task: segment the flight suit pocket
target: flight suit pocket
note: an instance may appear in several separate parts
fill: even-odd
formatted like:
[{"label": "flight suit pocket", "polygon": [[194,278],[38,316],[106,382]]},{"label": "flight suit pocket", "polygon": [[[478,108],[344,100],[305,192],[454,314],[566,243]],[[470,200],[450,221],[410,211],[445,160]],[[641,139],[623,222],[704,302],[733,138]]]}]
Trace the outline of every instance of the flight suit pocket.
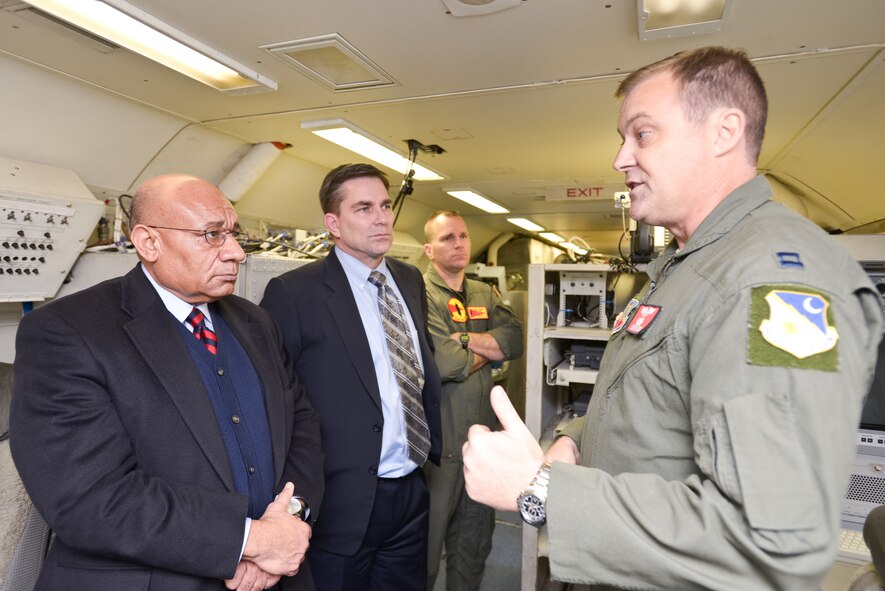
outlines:
[{"label": "flight suit pocket", "polygon": [[801,553],[824,547],[828,542],[824,519],[823,498],[814,480],[811,466],[799,440],[796,423],[789,398],[781,394],[757,393],[734,398],[725,404],[724,409],[741,499],[754,541],[762,550],[783,554]]}]

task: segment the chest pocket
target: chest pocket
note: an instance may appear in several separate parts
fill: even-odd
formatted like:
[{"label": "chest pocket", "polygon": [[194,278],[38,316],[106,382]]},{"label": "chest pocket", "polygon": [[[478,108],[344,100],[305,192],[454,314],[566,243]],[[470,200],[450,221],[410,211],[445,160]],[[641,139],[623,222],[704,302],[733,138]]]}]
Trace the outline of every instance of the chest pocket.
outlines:
[{"label": "chest pocket", "polygon": [[685,357],[676,339],[662,335],[653,342],[628,334],[619,336],[609,345],[613,350],[607,350],[603,365],[611,365],[600,375],[613,375],[611,382],[597,382],[591,402],[592,430],[589,434],[591,442],[589,453],[605,465],[597,466],[615,473],[630,471],[648,471],[648,466],[653,465],[656,473],[669,480],[681,480],[697,471],[693,460],[692,441],[687,400],[688,392],[687,371],[679,361]]},{"label": "chest pocket", "polygon": [[[616,404],[619,399],[643,393],[642,397],[650,404],[656,406],[672,406],[674,392],[687,391],[688,377],[687,369],[683,367],[686,355],[675,338],[666,331],[641,337],[621,332],[608,346],[601,370],[613,377],[608,384],[602,384],[607,404]],[[687,400],[682,400],[676,403],[680,409],[687,411]]]}]

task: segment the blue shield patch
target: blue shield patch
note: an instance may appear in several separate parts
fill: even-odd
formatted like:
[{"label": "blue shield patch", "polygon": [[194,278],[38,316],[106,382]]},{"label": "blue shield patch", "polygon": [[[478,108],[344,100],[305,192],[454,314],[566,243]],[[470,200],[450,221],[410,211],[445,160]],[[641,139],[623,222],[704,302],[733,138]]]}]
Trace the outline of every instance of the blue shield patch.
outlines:
[{"label": "blue shield patch", "polygon": [[759,327],[759,332],[768,343],[800,359],[834,349],[838,340],[838,334],[835,327],[828,324],[827,319],[828,302],[818,294],[791,290],[773,289],[764,298],[769,306],[770,317],[762,321]]}]

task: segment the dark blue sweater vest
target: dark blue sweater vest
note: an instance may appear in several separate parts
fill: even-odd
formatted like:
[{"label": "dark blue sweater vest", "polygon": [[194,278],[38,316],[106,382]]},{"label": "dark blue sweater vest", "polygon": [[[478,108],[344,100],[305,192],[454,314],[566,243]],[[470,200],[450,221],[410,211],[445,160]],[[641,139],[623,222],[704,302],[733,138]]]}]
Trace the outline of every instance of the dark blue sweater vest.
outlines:
[{"label": "dark blue sweater vest", "polygon": [[259,519],[273,498],[274,479],[272,450],[264,400],[264,391],[262,383],[246,353],[216,308],[211,307],[213,326],[218,338],[218,355],[212,355],[198,339],[181,323],[177,323],[212,404],[228,457],[236,491],[249,497],[249,517]]}]

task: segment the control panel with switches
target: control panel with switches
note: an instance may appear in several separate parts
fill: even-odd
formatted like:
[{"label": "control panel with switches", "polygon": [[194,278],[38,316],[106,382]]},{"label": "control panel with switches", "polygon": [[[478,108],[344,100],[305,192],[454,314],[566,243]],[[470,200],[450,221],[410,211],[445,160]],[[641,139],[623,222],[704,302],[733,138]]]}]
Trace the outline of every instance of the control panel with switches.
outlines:
[{"label": "control panel with switches", "polygon": [[85,245],[104,209],[103,203],[95,198],[78,176],[71,171],[43,165],[0,158],[0,301],[10,302],[25,301],[41,301],[55,295]]}]

